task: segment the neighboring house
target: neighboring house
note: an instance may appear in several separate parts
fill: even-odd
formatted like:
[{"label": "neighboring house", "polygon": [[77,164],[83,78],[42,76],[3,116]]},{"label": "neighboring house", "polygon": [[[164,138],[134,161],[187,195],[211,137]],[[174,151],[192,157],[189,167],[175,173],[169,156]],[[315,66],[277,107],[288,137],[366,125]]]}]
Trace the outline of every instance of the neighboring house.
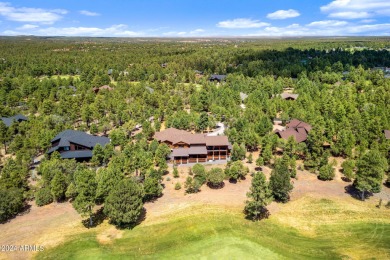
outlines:
[{"label": "neighboring house", "polygon": [[154,89],[148,86],[146,87],[145,87],[147,91],[151,94],[155,93],[154,92]]},{"label": "neighboring house", "polygon": [[225,80],[226,79],[226,75],[211,75],[211,78],[210,76],[209,81],[215,81],[220,82]]},{"label": "neighboring house", "polygon": [[96,94],[97,93],[102,90],[106,90],[111,91],[114,89],[110,87],[111,86],[105,85],[103,86],[102,86],[98,88],[97,87],[93,88],[93,90]]},{"label": "neighboring house", "polygon": [[248,95],[242,92],[240,92],[240,98],[243,103],[248,97]]},{"label": "neighboring house", "polygon": [[296,119],[292,119],[286,126],[286,129],[282,131],[278,130],[274,132],[281,138],[287,141],[289,137],[292,136],[294,137],[297,143],[299,143],[303,142],[307,140],[308,134],[311,130],[312,126],[306,123]]},{"label": "neighboring house", "polygon": [[51,140],[51,145],[52,147],[48,150],[47,154],[51,155],[54,151],[58,151],[60,154],[62,159],[75,159],[80,161],[84,161],[88,160],[92,158],[92,151],[94,147],[98,144],[104,146],[110,142],[109,138],[105,137],[95,136],[79,131],[73,130],[65,130],[59,134]]},{"label": "neighboring house", "polygon": [[203,75],[203,71],[195,70],[194,73],[195,71],[195,76],[198,77],[202,77]]},{"label": "neighboring house", "polygon": [[299,94],[281,93],[283,94],[280,94],[280,97],[285,100],[296,100],[298,98]]},{"label": "neighboring house", "polygon": [[389,140],[390,138],[390,130],[385,130],[383,131],[386,139]]},{"label": "neighboring house", "polygon": [[169,128],[163,131],[155,133],[155,138],[161,143],[166,143],[171,149],[170,161],[176,164],[199,163],[206,162],[210,160],[229,160],[232,146],[228,140],[227,136],[208,136],[204,134],[191,134],[191,133],[173,128]]},{"label": "neighboring house", "polygon": [[1,117],[1,119],[7,127],[10,127],[11,126],[13,122],[15,122],[19,123],[23,121],[27,121],[28,119],[28,118],[20,114],[17,114],[17,115],[10,117]]}]

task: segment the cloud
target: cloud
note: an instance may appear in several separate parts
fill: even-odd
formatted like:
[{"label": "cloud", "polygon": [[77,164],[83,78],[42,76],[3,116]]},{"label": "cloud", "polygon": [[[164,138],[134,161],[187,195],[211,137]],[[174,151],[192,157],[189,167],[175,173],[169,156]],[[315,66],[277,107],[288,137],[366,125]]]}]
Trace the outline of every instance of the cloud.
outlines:
[{"label": "cloud", "polygon": [[[30,31],[29,30],[29,34],[39,36],[81,36],[104,37],[131,37],[140,36],[144,34],[141,32],[137,32],[131,31],[127,29],[127,25],[120,24],[118,25],[114,25],[110,27],[105,28],[91,27],[66,27],[62,28],[58,27],[36,28]],[[12,30],[3,31],[3,35],[20,35],[25,32],[18,31],[17,27],[16,31]]]},{"label": "cloud", "polygon": [[293,9],[288,9],[290,10],[279,10],[273,13],[269,13],[267,16],[267,18],[272,19],[285,19],[292,18],[300,16],[300,13],[297,11]]},{"label": "cloud", "polygon": [[343,19],[359,19],[372,17],[377,16],[390,16],[390,0],[334,0],[328,4],[320,7],[322,12],[328,14],[329,17]]},{"label": "cloud", "polygon": [[364,35],[369,36],[388,35],[390,28],[390,23],[376,24],[369,24],[349,23],[344,21],[330,20],[326,20],[324,21],[316,21],[305,25],[293,24],[283,27],[267,27],[253,34],[247,35],[248,36],[278,37],[290,37],[313,36],[351,36]]},{"label": "cloud", "polygon": [[258,28],[268,26],[271,24],[267,23],[258,21],[260,20],[255,20],[244,18],[237,18],[237,19],[222,21],[217,24],[218,27],[232,29],[252,28]]},{"label": "cloud", "polygon": [[367,18],[372,16],[373,15],[367,12],[356,12],[348,11],[346,12],[339,12],[331,13],[330,12],[329,17],[333,18],[350,19],[358,19]]},{"label": "cloud", "polygon": [[346,21],[328,20],[324,20],[322,21],[318,21],[312,22],[306,26],[313,27],[333,27],[344,26],[348,24]]},{"label": "cloud", "polygon": [[78,12],[81,14],[87,16],[99,16],[100,14],[98,13],[85,10],[82,10]]},{"label": "cloud", "polygon": [[190,34],[197,34],[205,32],[205,30],[203,29],[196,29],[192,31],[191,30]]},{"label": "cloud", "polygon": [[62,19],[63,15],[67,14],[67,10],[59,9],[47,10],[39,8],[29,8],[23,7],[17,8],[13,7],[10,3],[0,2],[0,16],[2,16],[8,20],[20,22],[32,22],[46,24],[51,24],[61,19]]},{"label": "cloud", "polygon": [[18,30],[29,30],[38,28],[40,26],[30,24],[26,24],[20,27],[15,28]]}]

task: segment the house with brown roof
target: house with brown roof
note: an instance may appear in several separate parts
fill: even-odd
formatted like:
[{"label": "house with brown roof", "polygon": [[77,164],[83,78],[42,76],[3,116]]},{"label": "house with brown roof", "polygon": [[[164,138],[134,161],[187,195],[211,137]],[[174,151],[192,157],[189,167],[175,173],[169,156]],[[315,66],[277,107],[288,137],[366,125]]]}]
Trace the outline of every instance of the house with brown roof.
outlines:
[{"label": "house with brown roof", "polygon": [[162,143],[166,143],[171,148],[170,161],[176,164],[203,163],[212,160],[229,160],[232,146],[228,140],[227,136],[208,136],[204,134],[192,134],[186,131],[173,128],[169,128],[163,131],[155,133],[155,139]]},{"label": "house with brown roof", "polygon": [[297,100],[297,99],[299,95],[299,94],[283,93],[279,96],[283,99],[286,100],[295,100],[293,101]]},{"label": "house with brown roof", "polygon": [[383,131],[386,139],[389,140],[390,138],[390,130],[385,130]]},{"label": "house with brown roof", "polygon": [[114,89],[110,87],[111,86],[105,85],[103,86],[102,86],[98,88],[97,87],[93,88],[93,90],[96,94],[97,93],[102,90],[106,90],[111,91]]},{"label": "house with brown roof", "polygon": [[286,125],[286,129],[282,131],[278,130],[274,132],[281,138],[287,141],[290,136],[293,136],[297,143],[299,143],[303,142],[307,140],[308,133],[312,130],[312,126],[304,122],[297,119],[293,119],[287,124]]}]

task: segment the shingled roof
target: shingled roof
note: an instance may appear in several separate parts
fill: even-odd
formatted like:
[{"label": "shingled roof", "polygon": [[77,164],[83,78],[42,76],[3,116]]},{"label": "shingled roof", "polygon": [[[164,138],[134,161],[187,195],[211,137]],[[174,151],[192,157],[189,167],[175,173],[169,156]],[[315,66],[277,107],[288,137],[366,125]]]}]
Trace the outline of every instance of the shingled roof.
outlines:
[{"label": "shingled roof", "polygon": [[26,121],[29,119],[23,115],[19,114],[16,115],[11,117],[6,118],[8,117],[1,117],[1,119],[7,127],[10,127],[11,126],[13,122],[17,122]]},{"label": "shingled roof", "polygon": [[79,131],[73,130],[65,130],[52,139],[51,142],[52,143],[59,141],[59,144],[56,146],[51,148],[48,152],[49,153],[53,152],[59,148],[69,146],[71,142],[72,143],[78,144],[91,149],[98,144],[100,144],[103,146],[110,142],[109,138],[105,137],[95,136]]},{"label": "shingled roof", "polygon": [[225,80],[226,76],[227,75],[218,75],[214,74],[208,79],[211,81],[215,81],[215,80],[220,82],[221,81]]},{"label": "shingled roof", "polygon": [[312,126],[306,123],[296,119],[292,119],[286,126],[286,130],[283,131],[277,130],[274,132],[279,135],[279,137],[286,140],[292,135],[298,144],[307,140],[308,133],[312,130]]},{"label": "shingled roof", "polygon": [[155,137],[158,141],[163,142],[169,142],[175,144],[182,142],[191,145],[201,145],[201,144],[209,146],[219,146],[230,145],[227,136],[207,136],[203,134],[192,134],[186,131],[173,128],[169,128],[163,131],[155,133]]},{"label": "shingled roof", "polygon": [[384,130],[384,134],[386,139],[390,139],[390,130]]}]

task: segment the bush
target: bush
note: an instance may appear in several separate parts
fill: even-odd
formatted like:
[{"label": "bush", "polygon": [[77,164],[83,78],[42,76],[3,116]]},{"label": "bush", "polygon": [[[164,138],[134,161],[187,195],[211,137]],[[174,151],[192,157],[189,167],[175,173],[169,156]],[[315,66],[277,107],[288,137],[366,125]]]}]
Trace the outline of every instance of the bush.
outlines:
[{"label": "bush", "polygon": [[234,180],[243,179],[249,171],[249,169],[243,165],[244,164],[240,161],[236,161],[229,165],[227,167],[225,170],[226,175],[232,180]]},{"label": "bush", "polygon": [[322,166],[319,171],[319,176],[317,177],[321,180],[333,180],[333,179],[335,176],[335,170],[330,163],[326,165]]},{"label": "bush", "polygon": [[5,188],[0,188],[0,223],[5,221],[19,213],[23,208],[24,204],[23,195],[23,190],[15,188],[3,189]]},{"label": "bush", "polygon": [[173,177],[175,178],[179,178],[179,173],[177,167],[174,167],[173,170]]},{"label": "bush", "polygon": [[192,168],[192,172],[194,175],[194,177],[199,183],[204,184],[206,181],[206,172],[205,167],[201,164],[196,163]]},{"label": "bush", "polygon": [[185,183],[186,193],[195,193],[199,192],[201,185],[198,180],[194,179],[190,177],[188,177]]},{"label": "bush", "polygon": [[176,183],[174,188],[176,189],[174,190],[180,190],[181,188],[181,184],[178,182]]},{"label": "bush", "polygon": [[222,169],[218,168],[212,168],[207,174],[207,182],[210,187],[217,188],[222,186],[225,175]]},{"label": "bush", "polygon": [[49,204],[53,202],[53,196],[52,196],[50,188],[46,187],[44,187],[37,191],[35,195],[36,203],[39,206],[43,206]]}]

